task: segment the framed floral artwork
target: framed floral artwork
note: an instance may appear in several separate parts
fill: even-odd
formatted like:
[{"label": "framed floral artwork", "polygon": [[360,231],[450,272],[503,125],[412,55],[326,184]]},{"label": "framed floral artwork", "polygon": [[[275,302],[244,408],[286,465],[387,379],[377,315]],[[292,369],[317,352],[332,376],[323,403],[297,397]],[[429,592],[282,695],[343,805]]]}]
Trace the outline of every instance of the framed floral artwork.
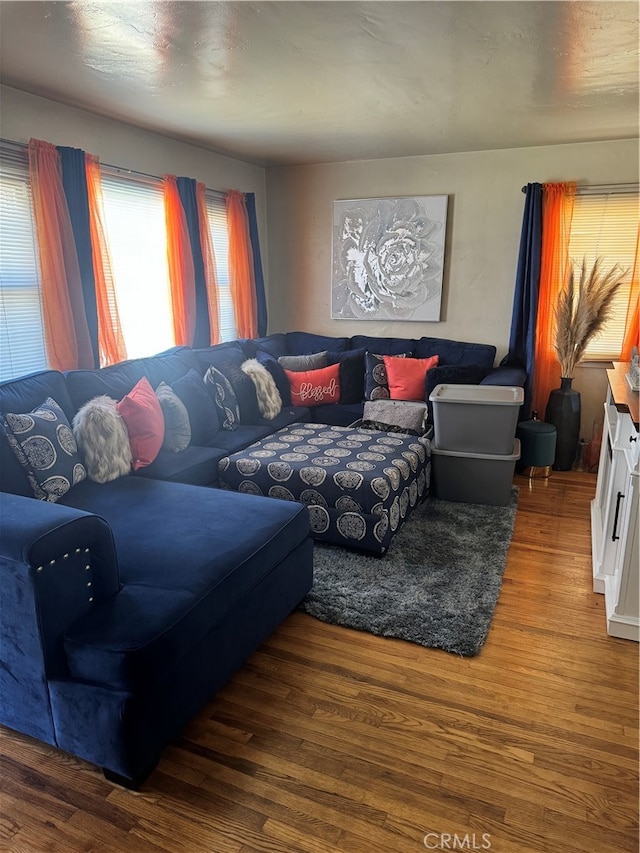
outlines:
[{"label": "framed floral artwork", "polygon": [[443,195],[394,198],[378,198],[334,201],[333,222],[333,258],[331,314],[332,319],[439,321],[442,292],[447,205],[448,197]]}]

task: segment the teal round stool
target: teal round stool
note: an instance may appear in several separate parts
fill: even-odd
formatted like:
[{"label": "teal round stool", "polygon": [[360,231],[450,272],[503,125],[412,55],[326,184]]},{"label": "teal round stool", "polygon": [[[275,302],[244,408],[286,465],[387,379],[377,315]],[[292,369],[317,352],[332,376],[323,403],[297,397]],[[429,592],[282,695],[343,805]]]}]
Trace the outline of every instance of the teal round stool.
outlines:
[{"label": "teal round stool", "polygon": [[557,432],[555,426],[537,419],[537,414],[535,411],[531,420],[519,423],[515,434],[520,439],[521,451],[519,463],[519,471],[530,478],[539,477],[545,478],[550,476],[555,457]]}]

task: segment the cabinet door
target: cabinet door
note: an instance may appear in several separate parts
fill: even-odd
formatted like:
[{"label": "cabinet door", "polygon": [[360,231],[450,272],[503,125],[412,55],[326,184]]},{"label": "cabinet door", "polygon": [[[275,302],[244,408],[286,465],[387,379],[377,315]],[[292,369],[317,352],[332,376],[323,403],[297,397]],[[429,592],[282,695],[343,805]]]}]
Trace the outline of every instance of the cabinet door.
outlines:
[{"label": "cabinet door", "polygon": [[620,545],[617,551],[614,572],[606,591],[610,600],[607,603],[607,630],[610,635],[640,641],[640,606],[638,512],[640,475],[637,469],[633,471],[629,471],[625,485],[625,497],[619,520]]},{"label": "cabinet door", "polygon": [[613,574],[620,540],[620,527],[624,509],[625,493],[628,471],[625,456],[622,451],[614,449],[612,455],[612,465],[610,474],[609,487],[606,504],[603,546],[603,554],[601,568],[601,572],[605,574]]},{"label": "cabinet door", "polygon": [[614,572],[618,580],[618,592],[616,608],[616,612],[625,615],[639,617],[640,603],[638,599],[638,561],[638,473],[629,472],[625,489],[624,509],[619,520],[622,547],[618,550]]}]

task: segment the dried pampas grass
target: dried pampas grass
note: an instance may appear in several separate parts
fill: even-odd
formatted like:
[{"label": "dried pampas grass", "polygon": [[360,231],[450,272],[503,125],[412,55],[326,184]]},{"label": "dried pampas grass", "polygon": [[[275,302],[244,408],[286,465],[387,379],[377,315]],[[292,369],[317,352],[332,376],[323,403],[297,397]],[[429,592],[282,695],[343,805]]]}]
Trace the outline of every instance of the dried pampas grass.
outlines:
[{"label": "dried pampas grass", "polygon": [[614,296],[618,288],[623,282],[628,272],[616,264],[607,271],[602,270],[602,258],[597,257],[589,272],[585,258],[582,262],[579,278],[576,283],[575,269],[572,264],[568,285],[560,291],[555,313],[556,325],[555,349],[561,368],[561,377],[573,378],[576,365],[580,362],[589,343],[603,328],[610,316]]}]

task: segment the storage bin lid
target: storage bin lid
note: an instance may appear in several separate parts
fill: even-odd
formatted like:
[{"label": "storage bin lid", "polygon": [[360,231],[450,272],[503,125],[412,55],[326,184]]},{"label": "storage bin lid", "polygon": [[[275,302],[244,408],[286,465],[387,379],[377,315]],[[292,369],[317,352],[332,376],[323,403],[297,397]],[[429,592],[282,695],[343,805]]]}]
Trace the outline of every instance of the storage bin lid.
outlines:
[{"label": "storage bin lid", "polygon": [[524,400],[524,392],[521,387],[513,386],[473,385],[455,385],[441,384],[436,386],[430,395],[429,400],[434,403],[442,402],[471,404],[521,406]]},{"label": "storage bin lid", "polygon": [[500,462],[507,462],[516,461],[520,458],[521,452],[521,444],[518,438],[514,439],[513,452],[505,455],[499,454],[491,454],[457,451],[452,451],[440,449],[432,444],[431,449],[432,455],[447,457],[454,457],[478,460],[488,460]]}]

